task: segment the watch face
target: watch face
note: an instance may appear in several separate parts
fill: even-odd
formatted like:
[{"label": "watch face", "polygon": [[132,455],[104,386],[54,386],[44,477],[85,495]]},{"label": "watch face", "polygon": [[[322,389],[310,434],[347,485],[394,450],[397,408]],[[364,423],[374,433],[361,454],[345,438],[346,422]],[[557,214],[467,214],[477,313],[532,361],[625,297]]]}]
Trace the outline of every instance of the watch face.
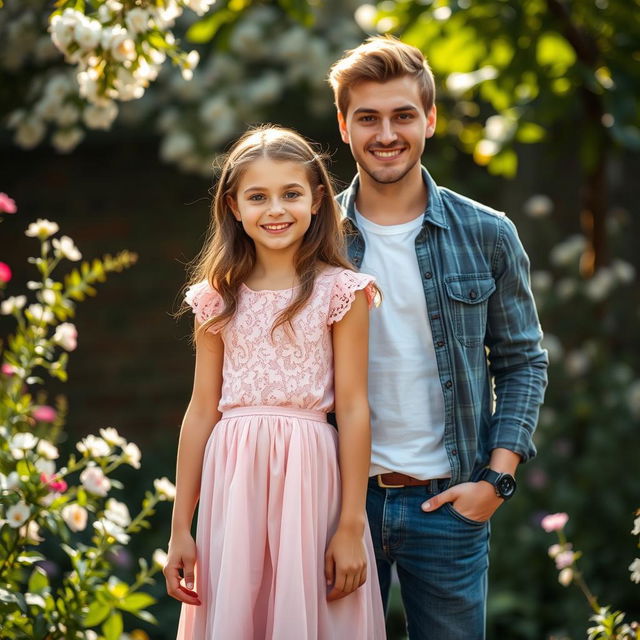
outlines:
[{"label": "watch face", "polygon": [[514,494],[516,488],[516,484],[515,480],[512,476],[508,475],[503,475],[500,479],[497,484],[497,488],[502,497],[506,499],[510,497]]}]

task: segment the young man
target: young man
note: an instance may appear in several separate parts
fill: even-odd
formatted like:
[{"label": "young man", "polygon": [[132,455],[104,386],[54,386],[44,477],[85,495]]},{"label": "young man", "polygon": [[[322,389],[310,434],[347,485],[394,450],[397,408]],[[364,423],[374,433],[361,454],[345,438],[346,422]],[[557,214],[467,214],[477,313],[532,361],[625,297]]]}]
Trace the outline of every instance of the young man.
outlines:
[{"label": "young man", "polygon": [[437,185],[420,163],[426,140],[433,136],[436,122],[434,77],[420,51],[389,37],[376,37],[344,55],[330,70],[329,80],[334,91],[342,140],[349,145],[357,165],[357,175],[348,189],[338,196],[351,228],[348,251],[355,266],[376,276],[385,300],[371,316],[369,382],[373,437],[372,458],[367,505],[385,607],[387,602],[392,565],[396,563],[411,640],[476,640],[484,638],[490,517],[514,492],[516,467],[536,454],[531,440],[546,385],[547,353],[539,346],[542,335],[529,283],[529,262],[513,224],[501,213]]}]

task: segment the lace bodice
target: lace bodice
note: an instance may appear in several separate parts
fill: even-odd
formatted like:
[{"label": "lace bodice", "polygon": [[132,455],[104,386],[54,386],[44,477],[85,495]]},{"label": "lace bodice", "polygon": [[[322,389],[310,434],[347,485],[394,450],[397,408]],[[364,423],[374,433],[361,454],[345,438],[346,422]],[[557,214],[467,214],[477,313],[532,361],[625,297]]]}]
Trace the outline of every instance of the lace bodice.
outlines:
[{"label": "lace bodice", "polygon": [[[317,276],[313,293],[307,304],[292,320],[294,334],[280,326],[271,335],[271,329],[276,317],[295,297],[296,289],[255,291],[241,284],[237,313],[222,330],[224,350],[222,396],[218,407],[221,412],[237,406],[283,406],[326,411],[333,410],[334,400],[331,325],[342,319],[352,304],[357,290],[365,289],[370,306],[373,302],[375,289],[371,284],[375,279],[371,276],[332,266]],[[204,322],[222,311],[222,299],[206,280],[188,288],[185,298],[199,321]],[[214,326],[207,331],[216,331]]]}]

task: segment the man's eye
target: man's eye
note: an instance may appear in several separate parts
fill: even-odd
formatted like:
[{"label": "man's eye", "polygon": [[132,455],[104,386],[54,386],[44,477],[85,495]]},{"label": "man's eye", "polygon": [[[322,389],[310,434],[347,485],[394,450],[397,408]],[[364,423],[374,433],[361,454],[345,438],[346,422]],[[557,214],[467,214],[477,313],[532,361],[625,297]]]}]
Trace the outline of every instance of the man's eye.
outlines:
[{"label": "man's eye", "polygon": [[398,119],[404,120],[408,120],[413,119],[413,114],[407,113],[403,113],[398,115]]},{"label": "man's eye", "polygon": [[369,123],[367,122],[372,122],[375,120],[375,116],[369,115],[365,116],[362,116],[359,120],[360,122]]}]

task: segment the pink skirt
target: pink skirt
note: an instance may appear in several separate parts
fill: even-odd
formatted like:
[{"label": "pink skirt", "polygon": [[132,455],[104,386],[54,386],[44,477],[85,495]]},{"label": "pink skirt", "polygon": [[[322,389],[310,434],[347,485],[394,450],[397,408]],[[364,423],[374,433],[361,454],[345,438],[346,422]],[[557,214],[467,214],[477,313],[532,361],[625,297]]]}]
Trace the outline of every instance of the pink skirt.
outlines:
[{"label": "pink skirt", "polygon": [[370,534],[366,527],[365,542],[368,555],[367,582],[349,596],[331,603],[326,600],[327,589],[324,574],[324,556],[327,545],[336,528],[340,509],[340,483],[337,453],[337,434],[322,412],[283,407],[243,407],[227,411],[214,429],[205,449],[197,527],[196,589],[202,602],[200,606],[182,605],[177,640],[377,640],[386,638],[383,613]]}]

